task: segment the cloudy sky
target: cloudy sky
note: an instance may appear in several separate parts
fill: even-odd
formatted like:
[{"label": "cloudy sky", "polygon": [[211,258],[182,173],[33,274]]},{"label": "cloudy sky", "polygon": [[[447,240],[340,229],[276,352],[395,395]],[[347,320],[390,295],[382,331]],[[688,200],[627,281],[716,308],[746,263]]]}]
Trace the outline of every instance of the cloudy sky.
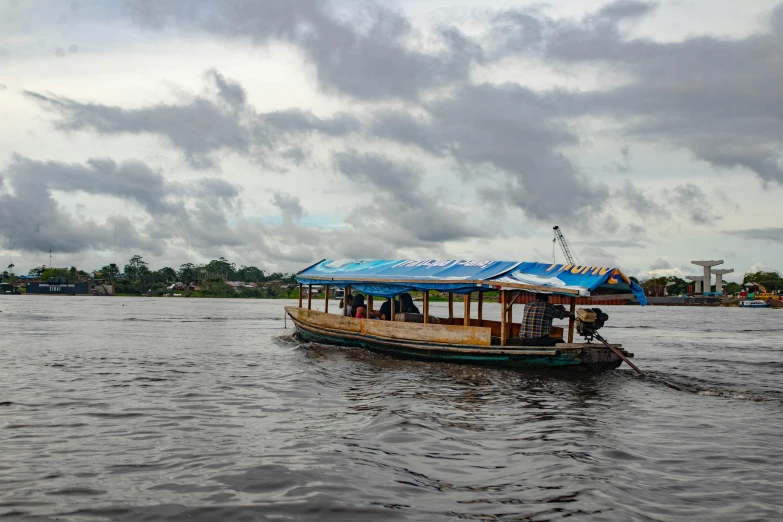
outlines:
[{"label": "cloudy sky", "polygon": [[383,1],[195,0],[58,1],[0,0],[0,240],[19,272],[50,263],[92,269],[140,254],[155,268],[222,257],[269,270],[294,271],[322,258],[429,258],[553,260],[552,225],[560,225],[583,264],[617,266],[638,276],[701,273],[691,259],[723,259],[740,274],[752,268],[783,269],[783,2],[761,0],[561,1],[415,0]]}]

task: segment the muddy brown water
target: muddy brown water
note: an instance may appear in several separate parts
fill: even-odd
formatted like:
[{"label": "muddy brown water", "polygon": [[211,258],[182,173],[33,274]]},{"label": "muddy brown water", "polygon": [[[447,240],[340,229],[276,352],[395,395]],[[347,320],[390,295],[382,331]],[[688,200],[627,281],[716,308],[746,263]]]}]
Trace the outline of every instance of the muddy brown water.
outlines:
[{"label": "muddy brown water", "polygon": [[[580,379],[507,370],[394,359],[360,350],[299,343],[284,326],[283,301],[22,296],[0,296],[0,518],[12,520],[417,520],[543,521],[548,520],[778,520],[783,518],[783,316],[780,310],[667,307],[604,307],[611,317],[603,335],[636,354],[635,363],[649,375],[640,379],[628,367]],[[484,316],[495,314],[497,305],[487,304]]]}]

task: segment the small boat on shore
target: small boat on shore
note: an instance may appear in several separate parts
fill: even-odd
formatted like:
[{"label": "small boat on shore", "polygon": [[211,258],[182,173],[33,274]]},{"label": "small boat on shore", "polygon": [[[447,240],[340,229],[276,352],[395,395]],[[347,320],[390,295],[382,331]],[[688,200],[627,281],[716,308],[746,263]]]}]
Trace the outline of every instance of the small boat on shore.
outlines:
[{"label": "small boat on shore", "polygon": [[[643,305],[647,303],[643,290],[617,268],[504,261],[429,260],[323,260],[298,273],[299,304],[284,308],[295,324],[297,336],[305,341],[364,348],[396,356],[439,361],[538,369],[564,369],[596,372],[616,368],[633,355],[617,344],[607,344],[596,331],[608,317],[596,308],[582,309],[575,313],[576,297],[589,297],[592,303],[634,297]],[[570,319],[566,333],[564,328],[553,326],[549,335],[564,342],[551,346],[524,346],[519,336],[521,324],[513,320],[514,307],[523,292],[542,293],[569,297],[570,309],[577,317]],[[344,307],[337,314],[329,313],[329,299],[325,298],[323,313],[312,309],[312,293],[305,290],[312,285],[325,285],[327,297],[329,287],[367,295],[367,310],[374,316],[373,298],[378,297],[390,298],[391,320],[349,318]],[[395,297],[408,292],[423,292],[423,314],[396,313]],[[490,320],[483,317],[484,292],[497,292],[501,309],[499,320]],[[430,294],[434,290],[448,295],[448,317],[430,316]],[[463,296],[463,317],[454,317],[454,295]],[[582,342],[574,342],[575,330],[584,337]],[[475,296],[475,317],[470,309]],[[601,344],[592,342],[593,338],[601,340]],[[302,300],[307,295],[306,307]]]},{"label": "small boat on shore", "polygon": [[763,300],[759,299],[752,300],[743,300],[739,301],[739,306],[746,308],[766,308],[771,307],[769,303]]},{"label": "small boat on shore", "polygon": [[0,294],[10,294],[19,295],[20,293],[18,289],[13,285],[9,283],[0,283]]}]

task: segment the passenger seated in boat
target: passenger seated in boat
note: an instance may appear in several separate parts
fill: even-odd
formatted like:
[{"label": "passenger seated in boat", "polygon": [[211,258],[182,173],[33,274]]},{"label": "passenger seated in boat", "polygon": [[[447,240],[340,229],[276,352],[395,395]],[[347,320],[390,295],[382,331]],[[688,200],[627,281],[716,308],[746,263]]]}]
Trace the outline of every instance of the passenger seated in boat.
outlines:
[{"label": "passenger seated in boat", "polygon": [[563,342],[563,340],[549,337],[552,324],[554,318],[562,319],[566,317],[574,317],[571,313],[566,311],[561,305],[553,305],[549,303],[547,294],[536,294],[534,300],[526,304],[524,312],[524,316],[520,331],[521,345],[540,346],[551,346]]},{"label": "passenger seated in boat", "polygon": [[[391,299],[387,297],[387,299],[381,306],[376,317],[383,320],[391,320]],[[394,305],[396,314],[400,309],[400,304],[396,299]]]},{"label": "passenger seated in boat", "polygon": [[400,295],[400,309],[395,311],[398,313],[411,313],[418,314],[421,312],[419,310],[413,302],[412,297],[409,293],[404,293]]},{"label": "passenger seated in boat", "polygon": [[358,294],[353,297],[353,303],[352,310],[353,314],[352,317],[363,319],[367,319],[367,309],[365,305],[364,298],[363,294]]},{"label": "passenger seated in boat", "polygon": [[[352,317],[352,310],[353,296],[352,294],[348,294],[345,298],[345,303],[347,303],[347,311],[346,315],[350,317]],[[341,310],[344,306],[344,300],[339,301],[339,307]]]}]

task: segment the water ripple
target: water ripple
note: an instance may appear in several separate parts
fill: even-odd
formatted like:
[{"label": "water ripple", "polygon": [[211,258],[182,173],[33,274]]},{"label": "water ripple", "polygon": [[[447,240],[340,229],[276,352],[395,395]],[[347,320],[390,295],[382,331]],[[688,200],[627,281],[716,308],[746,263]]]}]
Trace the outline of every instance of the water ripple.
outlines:
[{"label": "water ripple", "polygon": [[[606,307],[611,319],[605,336],[627,345],[648,377],[640,378],[626,368],[594,376],[548,376],[497,369],[400,360],[360,350],[297,342],[282,319],[282,301],[2,297],[0,354],[5,366],[0,386],[0,518],[30,520],[417,520],[539,521],[566,518],[581,520],[774,520],[782,514],[783,455],[778,448],[783,425],[783,332],[776,314],[752,314],[736,309]],[[484,315],[497,312],[487,304]]]}]

